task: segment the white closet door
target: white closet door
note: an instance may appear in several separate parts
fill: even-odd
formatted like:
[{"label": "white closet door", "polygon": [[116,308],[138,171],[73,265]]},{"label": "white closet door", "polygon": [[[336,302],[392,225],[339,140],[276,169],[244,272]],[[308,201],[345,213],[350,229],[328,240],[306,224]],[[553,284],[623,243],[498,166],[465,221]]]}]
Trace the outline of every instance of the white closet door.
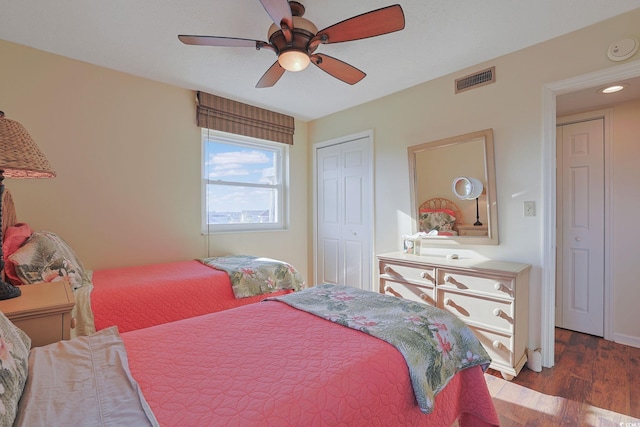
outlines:
[{"label": "white closet door", "polygon": [[604,159],[604,127],[602,118],[558,127],[559,158],[558,189],[560,230],[561,262],[558,266],[558,301],[557,326],[602,337],[604,333]]},{"label": "white closet door", "polygon": [[370,137],[361,137],[356,139],[320,148],[316,151],[317,197],[316,283],[325,283],[342,284],[368,290],[372,289],[371,277],[372,263],[372,227],[371,168]]}]

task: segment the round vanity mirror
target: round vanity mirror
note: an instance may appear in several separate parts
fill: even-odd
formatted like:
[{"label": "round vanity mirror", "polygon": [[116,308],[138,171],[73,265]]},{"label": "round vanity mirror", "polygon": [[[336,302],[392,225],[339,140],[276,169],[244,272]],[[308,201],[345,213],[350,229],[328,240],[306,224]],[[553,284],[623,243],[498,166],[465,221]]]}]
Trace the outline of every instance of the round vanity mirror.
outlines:
[{"label": "round vanity mirror", "polygon": [[454,179],[452,186],[452,190],[455,195],[460,199],[465,200],[469,200],[476,199],[482,194],[483,190],[483,185],[477,178],[467,177],[461,176]]}]

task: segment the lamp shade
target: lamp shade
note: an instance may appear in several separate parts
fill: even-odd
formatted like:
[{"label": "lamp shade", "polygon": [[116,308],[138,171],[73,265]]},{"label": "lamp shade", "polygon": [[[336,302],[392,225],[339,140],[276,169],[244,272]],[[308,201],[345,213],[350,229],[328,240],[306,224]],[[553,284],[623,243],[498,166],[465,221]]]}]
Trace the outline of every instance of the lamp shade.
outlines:
[{"label": "lamp shade", "polygon": [[0,112],[0,172],[3,172],[3,177],[16,178],[51,178],[56,176],[48,161],[23,126],[16,121],[5,118],[3,112]]},{"label": "lamp shade", "polygon": [[482,194],[483,190],[483,185],[481,181],[475,178],[462,176],[454,179],[452,184],[452,188],[453,192],[459,199],[466,200],[471,200],[476,199]]}]

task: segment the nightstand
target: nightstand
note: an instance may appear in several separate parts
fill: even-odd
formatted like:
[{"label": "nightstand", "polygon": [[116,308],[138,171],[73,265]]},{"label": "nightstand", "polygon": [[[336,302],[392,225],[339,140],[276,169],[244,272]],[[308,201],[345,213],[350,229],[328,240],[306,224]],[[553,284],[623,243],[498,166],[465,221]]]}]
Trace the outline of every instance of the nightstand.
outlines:
[{"label": "nightstand", "polygon": [[488,225],[476,226],[470,224],[461,224],[457,226],[459,236],[488,236]]},{"label": "nightstand", "polygon": [[14,298],[0,301],[0,311],[19,328],[23,330],[32,340],[32,347],[41,346],[70,338],[72,323],[71,311],[76,303],[68,282],[64,281],[48,283],[40,283],[20,286],[21,296]]}]

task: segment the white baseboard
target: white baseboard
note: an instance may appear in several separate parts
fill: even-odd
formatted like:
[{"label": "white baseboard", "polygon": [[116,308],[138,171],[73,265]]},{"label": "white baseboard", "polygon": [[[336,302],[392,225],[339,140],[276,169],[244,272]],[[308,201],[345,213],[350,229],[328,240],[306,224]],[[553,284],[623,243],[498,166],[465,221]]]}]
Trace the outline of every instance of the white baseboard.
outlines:
[{"label": "white baseboard", "polygon": [[638,348],[640,348],[640,337],[621,334],[614,334],[613,341],[617,343],[626,345]]}]

